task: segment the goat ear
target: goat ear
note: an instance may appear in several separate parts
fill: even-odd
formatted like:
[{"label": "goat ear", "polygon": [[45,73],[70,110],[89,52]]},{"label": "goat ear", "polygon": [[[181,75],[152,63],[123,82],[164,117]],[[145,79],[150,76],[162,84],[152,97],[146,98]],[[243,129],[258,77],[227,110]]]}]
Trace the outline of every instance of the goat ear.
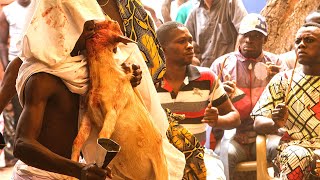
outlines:
[{"label": "goat ear", "polygon": [[119,41],[117,42],[121,42],[125,44],[126,46],[127,44],[128,43],[136,43],[136,42],[125,36],[119,36],[117,40]]}]

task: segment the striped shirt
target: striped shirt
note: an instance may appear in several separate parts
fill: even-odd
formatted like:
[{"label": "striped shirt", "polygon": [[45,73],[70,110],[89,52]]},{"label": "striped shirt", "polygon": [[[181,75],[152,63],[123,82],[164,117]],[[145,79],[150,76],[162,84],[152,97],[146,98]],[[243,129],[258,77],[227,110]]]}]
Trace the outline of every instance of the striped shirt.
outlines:
[{"label": "striped shirt", "polygon": [[[185,127],[191,132],[196,135],[197,134],[205,132],[208,124],[201,123],[202,118],[203,120],[205,110],[208,105],[211,96],[213,93],[213,106],[218,106],[225,102],[228,98],[220,82],[221,81],[217,81],[217,76],[208,68],[189,65],[187,68],[187,72],[182,86],[177,94],[173,90],[173,89],[164,77],[156,86],[161,103],[163,108],[168,108],[174,113],[180,114],[184,114],[186,118],[179,123]],[[203,138],[198,141],[202,142]]]}]

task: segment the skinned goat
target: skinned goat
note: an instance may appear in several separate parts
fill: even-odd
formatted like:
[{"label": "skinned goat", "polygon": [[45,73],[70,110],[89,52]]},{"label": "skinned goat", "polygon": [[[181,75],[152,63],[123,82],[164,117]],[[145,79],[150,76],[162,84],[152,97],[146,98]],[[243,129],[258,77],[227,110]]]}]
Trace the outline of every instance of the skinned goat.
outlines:
[{"label": "skinned goat", "polygon": [[91,130],[94,127],[100,130],[99,138],[109,138],[117,142],[121,147],[120,151],[110,164],[111,169],[113,174],[124,179],[139,179],[152,180],[150,179],[164,180],[168,180],[168,172],[165,155],[163,151],[161,134],[154,124],[150,114],[139,97],[133,89],[130,83],[131,73],[126,74],[113,57],[117,49],[117,46],[119,42],[127,43],[128,39],[124,37],[117,22],[113,21],[104,21],[95,25],[95,33],[92,38],[88,39],[86,44],[88,56],[88,64],[90,83],[86,99],[84,112],[79,131],[74,143],[72,151],[72,160],[78,161],[81,148],[88,137]]}]

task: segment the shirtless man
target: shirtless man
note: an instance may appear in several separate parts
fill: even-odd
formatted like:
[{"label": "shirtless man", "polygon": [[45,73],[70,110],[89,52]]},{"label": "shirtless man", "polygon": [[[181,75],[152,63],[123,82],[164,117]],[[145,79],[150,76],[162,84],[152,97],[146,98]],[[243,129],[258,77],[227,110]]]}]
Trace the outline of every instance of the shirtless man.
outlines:
[{"label": "shirtless man", "polygon": [[[105,179],[108,173],[107,170],[99,168],[94,164],[87,165],[82,163],[75,162],[70,160],[73,141],[76,136],[78,129],[79,99],[79,94],[70,91],[64,79],[53,73],[42,70],[33,74],[25,80],[25,85],[19,98],[23,108],[23,110],[17,126],[14,148],[14,156],[20,160],[16,164],[13,171],[13,179],[44,178],[64,179],[68,176],[75,177],[79,179]],[[34,37],[30,31],[32,31],[32,23],[30,23],[29,28],[25,30],[25,37],[28,37],[29,49],[23,48],[21,57],[32,64],[37,63],[42,64],[52,57],[57,61],[62,54],[55,54],[55,49],[59,48],[58,46],[46,51],[52,51],[46,54],[46,58],[42,58],[41,53],[46,48],[40,48],[38,52],[31,51],[35,44],[30,38]],[[85,39],[89,38],[93,33],[93,25],[92,21],[87,21],[84,25],[83,31],[70,54],[65,56],[67,59],[82,58],[81,55],[72,56],[73,52],[79,52],[85,48]],[[92,12],[94,17],[86,20],[95,20],[99,18],[99,14]],[[45,2],[32,2],[43,7],[47,7]],[[33,5],[34,14],[41,10]],[[57,6],[64,6],[68,9],[70,5],[62,5],[57,2]],[[63,68],[56,62],[57,71]],[[91,5],[91,8],[99,8],[99,5]],[[80,71],[84,68],[80,67],[75,71]],[[50,47],[50,40],[46,40]],[[19,76],[24,73],[19,71]],[[47,34],[48,30],[42,33]],[[24,54],[28,52],[32,55]],[[55,13],[53,8],[52,13]],[[73,19],[68,21],[74,21]],[[40,23],[38,25],[42,27]],[[48,68],[51,68],[49,64]]]},{"label": "shirtless man", "polygon": [[[71,151],[72,142],[77,132],[77,122],[78,114],[69,112],[78,112],[78,106],[79,104],[78,95],[69,92],[65,85],[62,82],[60,78],[44,73],[37,73],[30,77],[25,87],[25,91],[23,95],[26,98],[22,102],[25,107],[24,114],[21,118],[19,126],[17,131],[16,156],[21,159],[28,165],[79,178],[81,174],[87,178],[104,178],[107,173],[103,170],[99,169],[94,165],[85,166],[82,164],[75,163],[69,160]],[[15,93],[14,84],[18,70],[21,65],[21,60],[17,58],[7,67],[5,78],[0,91],[0,108],[2,108],[2,103],[8,101]],[[107,8],[108,15],[113,19],[118,21],[123,31],[128,33],[128,27],[124,25],[119,13],[119,1],[112,0],[108,2],[98,1],[105,12]],[[174,170],[177,177],[182,177],[184,164],[178,159],[177,154],[172,151],[180,152],[171,145],[173,148],[167,150],[174,160],[181,167]],[[139,47],[145,57],[152,57],[156,60],[161,58],[161,51],[156,51],[157,55],[151,53],[151,49],[149,54],[144,52],[146,46],[138,42]],[[151,66],[151,73],[159,75],[162,70],[153,71]],[[152,30],[149,31],[151,38],[148,43],[152,38],[156,44],[157,40],[152,35]],[[58,132],[69,132],[68,137],[58,134],[64,134]],[[137,77],[132,84],[138,83],[141,77]],[[159,61],[154,67],[161,69]],[[72,52],[78,52],[82,48],[77,48]],[[50,123],[51,117],[54,117],[55,121]],[[43,158],[33,158],[41,154]],[[57,142],[51,141],[50,138],[57,139]],[[88,31],[93,28],[89,25],[87,28]],[[44,90],[39,91],[39,89],[46,89],[46,92],[41,92]],[[32,117],[33,124],[28,122]],[[96,4],[90,1],[86,4]],[[59,96],[57,95],[55,90],[58,90]],[[46,82],[46,84],[42,84],[38,82]],[[21,167],[19,163],[15,167]],[[160,124],[166,124],[162,122],[157,122]],[[63,121],[68,119],[68,123]],[[33,151],[34,155],[29,154]],[[102,13],[99,6],[99,12]],[[181,152],[182,160],[184,158]],[[127,31],[123,30],[127,27]],[[137,76],[141,76],[138,72]],[[32,111],[36,111],[34,115]],[[56,107],[62,107],[61,109]]]}]

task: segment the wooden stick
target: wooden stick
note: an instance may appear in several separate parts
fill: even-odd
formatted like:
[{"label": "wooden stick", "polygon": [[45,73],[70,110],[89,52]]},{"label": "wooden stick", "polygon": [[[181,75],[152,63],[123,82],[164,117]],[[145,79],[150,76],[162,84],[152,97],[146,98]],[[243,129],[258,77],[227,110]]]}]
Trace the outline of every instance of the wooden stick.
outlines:
[{"label": "wooden stick", "polygon": [[285,101],[284,102],[286,106],[288,103],[288,95],[291,89],[291,85],[292,85],[293,78],[297,63],[298,59],[297,56],[296,58],[293,70],[292,72],[290,81],[287,89],[285,93]]},{"label": "wooden stick", "polygon": [[227,56],[224,60],[221,67],[220,66],[220,70],[217,78],[217,82],[216,82],[214,87],[212,91],[211,97],[210,98],[210,102],[212,102],[214,97],[213,98],[216,88],[217,90],[218,85],[222,75],[223,68],[225,67],[225,63],[229,56]]}]

